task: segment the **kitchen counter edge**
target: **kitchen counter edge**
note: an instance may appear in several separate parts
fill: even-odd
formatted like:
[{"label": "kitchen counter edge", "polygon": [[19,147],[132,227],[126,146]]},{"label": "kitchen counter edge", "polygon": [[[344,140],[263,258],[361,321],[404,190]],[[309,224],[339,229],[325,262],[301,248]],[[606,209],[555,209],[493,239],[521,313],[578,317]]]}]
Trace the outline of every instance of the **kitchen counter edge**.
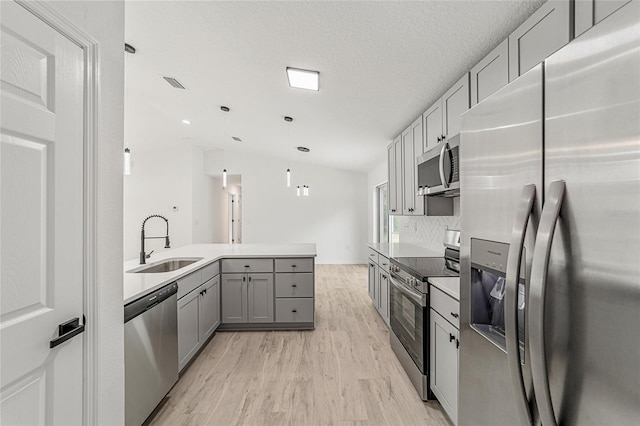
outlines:
[{"label": "kitchen counter edge", "polygon": [[163,260],[178,257],[202,257],[203,259],[192,264],[174,271],[163,273],[130,273],[126,272],[140,266],[139,261],[135,259],[124,262],[123,275],[123,301],[124,305],[134,301],[162,287],[188,275],[212,263],[225,258],[292,258],[317,257],[316,245],[312,243],[303,243],[299,244],[238,244],[234,245],[222,244],[203,244],[191,245],[164,251],[154,254],[152,259],[148,261],[149,265]]}]

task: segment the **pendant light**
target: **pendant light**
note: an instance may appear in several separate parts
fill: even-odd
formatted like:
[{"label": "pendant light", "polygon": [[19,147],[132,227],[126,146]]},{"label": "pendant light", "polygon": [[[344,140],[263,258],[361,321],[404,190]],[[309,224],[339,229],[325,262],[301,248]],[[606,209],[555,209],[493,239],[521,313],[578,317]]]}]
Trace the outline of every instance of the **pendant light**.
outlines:
[{"label": "pendant light", "polygon": [[227,170],[225,169],[223,170],[222,179],[222,187],[225,188],[227,187]]},{"label": "pendant light", "polygon": [[[289,166],[286,171],[286,186],[289,187],[291,186],[291,171]],[[289,146],[290,140],[290,126],[287,126],[287,134],[288,132],[287,139],[287,146]],[[285,115],[284,120],[285,122],[290,123],[293,121],[293,118]]]},{"label": "pendant light", "polygon": [[129,148],[125,148],[124,153],[124,174],[126,175],[130,175],[131,173],[131,165],[130,150]]},{"label": "pendant light", "polygon": [[300,187],[298,184],[296,194],[298,197],[301,195]]}]

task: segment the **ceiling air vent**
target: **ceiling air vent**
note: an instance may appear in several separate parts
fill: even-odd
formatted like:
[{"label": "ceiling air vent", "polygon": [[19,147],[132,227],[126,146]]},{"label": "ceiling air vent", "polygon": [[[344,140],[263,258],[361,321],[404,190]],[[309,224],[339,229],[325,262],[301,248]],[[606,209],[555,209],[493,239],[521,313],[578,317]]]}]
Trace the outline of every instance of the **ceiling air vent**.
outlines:
[{"label": "ceiling air vent", "polygon": [[185,89],[185,87],[176,79],[172,77],[165,77],[167,76],[163,77],[171,86],[177,89]]}]

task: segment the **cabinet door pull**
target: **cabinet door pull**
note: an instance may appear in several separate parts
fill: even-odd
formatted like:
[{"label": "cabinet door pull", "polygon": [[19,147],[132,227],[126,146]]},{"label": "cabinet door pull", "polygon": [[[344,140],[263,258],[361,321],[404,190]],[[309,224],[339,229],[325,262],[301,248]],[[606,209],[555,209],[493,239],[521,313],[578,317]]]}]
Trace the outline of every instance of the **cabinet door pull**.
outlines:
[{"label": "cabinet door pull", "polygon": [[454,335],[450,333],[449,337],[449,341],[452,342],[454,339],[455,341],[455,337]]},{"label": "cabinet door pull", "polygon": [[449,314],[455,318],[458,318],[459,316],[459,314],[457,313],[452,312]]},{"label": "cabinet door pull", "polygon": [[459,348],[460,343],[458,339],[456,339],[456,348]]},{"label": "cabinet door pull", "polygon": [[242,280],[243,282],[246,281],[246,277],[243,277]]},{"label": "cabinet door pull", "polygon": [[246,265],[243,267],[247,268],[250,268],[250,265]]},{"label": "cabinet door pull", "polygon": [[297,313],[297,311],[298,310],[294,309],[293,308],[292,313]]},{"label": "cabinet door pull", "polygon": [[296,284],[292,284],[291,287],[295,288],[298,286]]},{"label": "cabinet door pull", "polygon": [[292,266],[292,268],[296,268],[296,265],[294,264],[290,266]]},{"label": "cabinet door pull", "polygon": [[248,279],[249,282],[251,282],[251,276],[249,276]]}]

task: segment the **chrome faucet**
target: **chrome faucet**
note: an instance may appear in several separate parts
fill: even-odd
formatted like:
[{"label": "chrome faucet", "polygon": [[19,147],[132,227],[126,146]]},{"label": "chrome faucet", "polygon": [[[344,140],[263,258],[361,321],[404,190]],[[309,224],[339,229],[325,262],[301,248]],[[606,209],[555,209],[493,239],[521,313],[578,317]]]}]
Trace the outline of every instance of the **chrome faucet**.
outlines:
[{"label": "chrome faucet", "polygon": [[[141,243],[140,260],[140,264],[146,264],[146,259],[149,258],[153,250],[148,254],[145,253],[145,239],[150,239],[165,238],[165,248],[170,248],[169,231],[169,226],[168,219],[160,215],[155,214],[149,216],[142,221],[141,234]],[[167,226],[166,231],[166,236],[162,237],[163,236],[147,237],[145,235],[145,225],[147,221],[153,217],[157,217],[164,220]]]}]

